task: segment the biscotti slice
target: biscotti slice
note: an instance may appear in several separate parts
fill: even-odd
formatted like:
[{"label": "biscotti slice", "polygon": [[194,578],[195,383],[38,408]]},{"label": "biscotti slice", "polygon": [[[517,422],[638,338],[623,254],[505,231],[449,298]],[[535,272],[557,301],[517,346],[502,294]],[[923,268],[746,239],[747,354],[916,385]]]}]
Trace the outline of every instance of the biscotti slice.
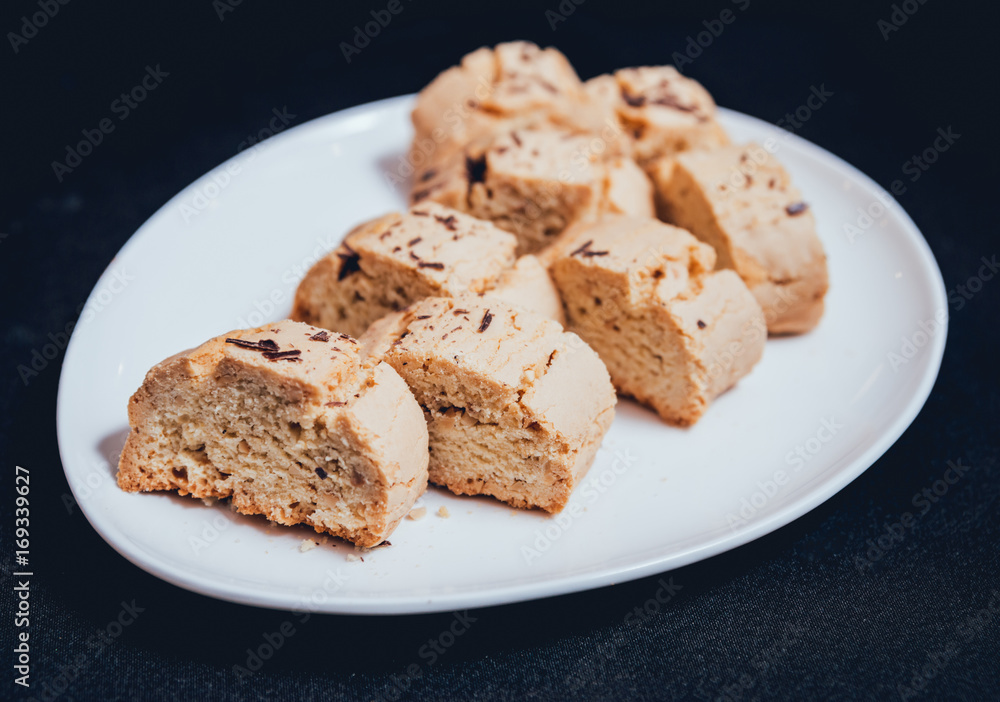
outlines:
[{"label": "biscotti slice", "polygon": [[467,292],[485,292],[506,299],[523,308],[562,322],[561,302],[545,267],[525,255],[515,260],[516,238],[487,222],[429,202],[414,207],[408,213],[387,215],[355,228],[338,249],[315,264],[298,286],[291,318],[328,329],[360,336],[370,323],[392,311],[397,311],[414,301],[430,296],[451,296]]},{"label": "biscotti slice", "polygon": [[573,129],[578,124],[585,98],[582,83],[565,56],[553,48],[541,49],[535,44],[520,41],[499,44],[494,48],[481,48],[463,57],[460,64],[444,71],[419,93],[412,115],[415,134],[411,159],[416,166],[429,157],[459,148],[484,135],[496,131],[503,125],[505,129],[557,125]]},{"label": "biscotti slice", "polygon": [[151,369],[128,405],[130,431],[119,462],[118,485],[127,492],[173,490],[199,498],[231,498],[234,509],[244,514],[260,514],[282,525],[304,524],[368,548],[386,539],[427,486],[427,430],[420,408],[400,376],[386,363],[363,368],[355,339],[287,320],[258,328],[234,331],[165,360]]},{"label": "biscotti slice", "polygon": [[620,157],[603,158],[601,147],[595,148],[594,139],[557,129],[518,129],[498,133],[476,141],[420,172],[413,186],[412,200],[417,203],[429,200],[464,211],[478,218],[488,220],[518,237],[518,253],[535,253],[550,245],[566,227],[576,222],[593,219],[603,212],[623,212],[636,216],[648,216],[653,210],[652,186],[637,165]]},{"label": "biscotti slice", "polygon": [[717,147],[728,143],[728,137],[716,118],[717,108],[710,94],[698,82],[684,76],[671,66],[650,66],[622,69],[611,75],[602,75],[587,81],[584,88],[593,109],[617,121],[632,141],[632,156],[644,167],[657,158],[692,149]]},{"label": "biscotti slice", "polygon": [[596,214],[602,192],[600,166],[595,155],[587,152],[587,139],[556,130],[510,130],[473,143],[447,160],[428,169],[415,182],[412,198],[417,204],[426,198],[467,212],[478,218],[488,220],[518,237],[518,253],[533,253],[545,247],[572,222]]},{"label": "biscotti slice", "polygon": [[493,496],[516,507],[560,511],[590,465],[613,418],[616,398],[606,370],[592,348],[553,321],[515,308],[490,296],[467,295],[456,298],[428,298],[373,324],[361,341],[367,353],[393,366],[406,381],[424,409],[430,436],[430,480],[458,494]]},{"label": "biscotti slice", "polygon": [[298,287],[291,315],[293,319],[359,337],[370,323],[423,297],[450,296],[470,291],[481,292],[495,285],[502,274],[515,263],[516,238],[489,223],[430,202],[413,208],[405,214],[393,213],[364,224],[352,231],[340,247],[313,266]]},{"label": "biscotti slice", "polygon": [[716,249],[719,268],[732,268],[742,277],[763,308],[769,332],[773,334],[801,333],[812,329],[822,317],[828,282],[826,258],[813,215],[778,160],[759,144],[749,144],[706,151],[687,152],[658,162],[651,171],[656,186],[660,218],[687,229]]},{"label": "biscotti slice", "polygon": [[655,220],[608,216],[595,225],[572,230],[563,253],[552,265],[551,271],[564,303],[568,327],[594,348],[605,363],[617,390],[655,409],[665,421],[684,427],[699,420],[711,401],[749,372],[761,357],[767,334],[760,307],[741,279],[733,271],[713,271],[715,255],[711,247],[696,240],[690,233]]}]

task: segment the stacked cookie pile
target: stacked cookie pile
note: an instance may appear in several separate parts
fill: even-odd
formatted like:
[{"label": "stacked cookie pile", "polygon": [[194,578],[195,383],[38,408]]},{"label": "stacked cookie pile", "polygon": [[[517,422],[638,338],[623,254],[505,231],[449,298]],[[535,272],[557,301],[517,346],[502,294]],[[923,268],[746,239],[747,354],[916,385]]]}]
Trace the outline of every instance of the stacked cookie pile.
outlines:
[{"label": "stacked cookie pile", "polygon": [[[567,242],[614,214],[645,220],[656,218],[686,230],[715,250],[716,268],[736,271],[761,305],[770,334],[803,333],[819,323],[827,284],[825,258],[810,210],[775,157],[758,144],[732,145],[716,117],[716,106],[708,91],[670,66],[629,68],[581,82],[562,53],[516,41],[474,52],[436,78],[419,96],[413,114],[415,145],[433,144],[428,163],[417,173],[411,194],[414,204],[431,200],[491,222],[517,236],[520,253],[565,254]],[[459,123],[439,121],[442,111],[463,105],[469,117]]]},{"label": "stacked cookie pile", "polygon": [[431,481],[463,495],[489,495],[517,507],[560,511],[590,465],[614,414],[616,391],[653,408],[666,423],[687,427],[700,419],[713,399],[736,383],[760,360],[768,334],[802,333],[819,323],[827,284],[826,262],[810,210],[775,157],[756,144],[730,145],[709,92],[671,67],[630,68],[582,82],[561,52],[516,41],[478,50],[436,78],[418,97],[412,118],[423,165],[414,178],[409,211],[382,216],[351,230],[339,248],[311,268],[297,290],[291,321],[225,335],[155,366],[130,404],[130,435],[120,463],[119,485],[131,491],[173,489],[200,497],[231,497],[235,508],[286,524],[303,523],[369,547],[384,540]]}]

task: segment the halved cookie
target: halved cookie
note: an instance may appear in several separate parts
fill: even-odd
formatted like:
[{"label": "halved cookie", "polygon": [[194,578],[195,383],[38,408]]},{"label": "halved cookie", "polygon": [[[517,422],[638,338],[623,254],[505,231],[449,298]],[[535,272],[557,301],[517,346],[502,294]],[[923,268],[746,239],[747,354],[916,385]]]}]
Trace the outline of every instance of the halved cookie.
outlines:
[{"label": "halved cookie", "polygon": [[517,236],[519,253],[535,253],[552,244],[565,228],[576,222],[591,220],[606,212],[626,213],[636,216],[653,216],[652,187],[642,170],[628,158],[606,156],[607,145],[602,138],[575,134],[551,129],[517,129],[501,132],[476,140],[420,172],[414,184],[411,197],[414,202],[434,201],[491,222]]},{"label": "halved cookie", "polygon": [[682,75],[671,65],[620,69],[612,75],[601,75],[586,82],[584,86],[592,110],[597,112],[601,120],[614,119],[632,140],[632,156],[644,167],[657,158],[683,151],[702,148],[714,148],[728,143],[728,137],[716,119],[716,105],[707,90],[696,81]]},{"label": "halved cookie", "polygon": [[234,331],[154,365],[128,404],[130,431],[119,462],[118,485],[126,491],[174,490],[200,498],[231,498],[234,509],[245,514],[260,514],[283,525],[304,524],[363,546],[373,546],[386,539],[427,486],[427,433],[420,407],[396,372],[386,364],[362,367],[358,343],[353,339],[289,320],[254,329]]},{"label": "halved cookie", "polygon": [[828,282],[826,258],[813,215],[784,168],[764,147],[753,143],[706,151],[689,152],[657,162],[651,170],[657,191],[659,217],[686,229],[715,248],[720,268],[732,268],[742,277],[763,308],[769,332],[773,334],[803,333],[812,329],[822,317]]},{"label": "halved cookie", "polygon": [[[452,296],[467,292],[483,292],[505,287],[507,274],[515,264],[516,238],[489,223],[430,202],[413,207],[408,213],[393,213],[359,226],[348,235],[341,246],[312,267],[298,287],[291,315],[293,319],[359,337],[371,323],[390,312],[399,310],[417,300],[431,296]],[[545,270],[536,270],[531,282],[537,295],[520,299],[526,307],[544,312],[558,308],[558,298]],[[525,269],[522,278],[529,277],[530,267]]]},{"label": "halved cookie", "polygon": [[690,233],[655,220],[610,216],[593,225],[574,228],[560,246],[560,253],[550,268],[563,300],[568,328],[578,334],[601,356],[617,389],[656,410],[665,421],[682,426],[696,423],[713,399],[745,376],[761,357],[767,334],[760,306],[740,278],[732,271],[714,271],[715,255],[711,247],[697,241]]},{"label": "halved cookie", "polygon": [[466,295],[455,298],[427,298],[372,325],[361,341],[372,358],[384,361],[400,372],[425,410],[430,438],[430,480],[458,494],[491,495],[516,507],[539,507],[550,512],[560,512],[591,463],[613,418],[616,398],[606,370],[595,352],[574,334],[564,332],[560,324],[486,296]]},{"label": "halved cookie", "polygon": [[518,41],[498,44],[495,48],[481,48],[463,57],[460,64],[441,73],[419,93],[412,116],[415,133],[411,160],[419,166],[425,160],[452,151],[484,135],[503,129],[558,125],[577,129],[585,99],[582,83],[564,55],[554,48],[541,49],[530,42]]}]

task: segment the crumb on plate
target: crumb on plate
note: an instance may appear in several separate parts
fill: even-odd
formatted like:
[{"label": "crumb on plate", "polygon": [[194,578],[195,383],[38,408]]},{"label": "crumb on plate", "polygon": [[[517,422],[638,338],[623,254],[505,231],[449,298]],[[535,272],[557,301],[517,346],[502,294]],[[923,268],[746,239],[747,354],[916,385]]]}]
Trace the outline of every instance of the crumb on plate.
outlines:
[{"label": "crumb on plate", "polygon": [[426,516],[427,510],[425,507],[417,507],[408,512],[407,518],[414,521],[419,520]]}]

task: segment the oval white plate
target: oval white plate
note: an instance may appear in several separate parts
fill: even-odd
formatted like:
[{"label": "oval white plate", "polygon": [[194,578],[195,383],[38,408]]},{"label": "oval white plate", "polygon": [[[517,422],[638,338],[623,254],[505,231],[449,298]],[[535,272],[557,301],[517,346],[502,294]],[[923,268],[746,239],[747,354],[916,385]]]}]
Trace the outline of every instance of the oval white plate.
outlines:
[{"label": "oval white plate", "polygon": [[[88,521],[126,559],[169,582],[208,595],[259,606],[343,613],[413,613],[483,606],[549,596],[612,584],[683,566],[751,541],[790,522],[831,497],[871,465],[905,430],[926,400],[939,368],[946,337],[946,295],[940,273],[922,236],[907,215],[867,176],[816,146],[749,116],[723,110],[722,120],[736,141],[769,139],[816,214],[833,281],[823,322],[810,335],[769,341],[762,363],[739,386],[718,399],[694,429],[673,429],[636,404],[624,401],[594,465],[562,516],[514,510],[490,499],[457,497],[433,487],[422,500],[428,515],[419,521],[404,520],[386,546],[355,559],[352,547],[333,541],[305,553],[298,548],[311,531],[277,526],[171,494],[125,494],[114,483],[118,451],[127,431],[126,402],[153,363],[223,332],[286,316],[296,284],[307,268],[357,223],[405,205],[403,186],[393,186],[411,137],[408,116],[413,97],[398,97],[330,115],[289,130],[236,157],[184,190],[147,221],[118,254],[98,283],[68,346],[60,383],[57,414],[59,444],[66,476]],[[877,215],[867,229],[858,208]],[[844,223],[863,226],[847,234]]]}]

